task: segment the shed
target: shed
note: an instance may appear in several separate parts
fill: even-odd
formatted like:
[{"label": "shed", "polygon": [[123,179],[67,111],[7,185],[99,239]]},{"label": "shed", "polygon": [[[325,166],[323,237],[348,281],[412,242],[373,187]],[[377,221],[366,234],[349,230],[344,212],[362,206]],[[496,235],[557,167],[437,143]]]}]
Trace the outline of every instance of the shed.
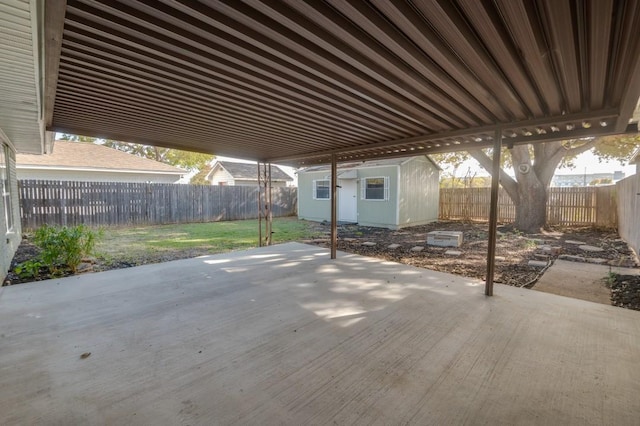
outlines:
[{"label": "shed", "polygon": [[[394,229],[428,223],[438,220],[439,186],[439,176],[440,168],[427,156],[416,156],[399,158],[352,163],[342,163],[338,168],[338,186],[337,213],[339,221],[367,226],[382,227]],[[299,218],[315,221],[330,221],[330,168],[326,166],[314,166],[299,171],[298,184],[299,188],[298,203]]]},{"label": "shed", "polygon": [[[258,186],[257,173],[257,167],[255,163],[244,163],[228,161],[216,161],[213,165],[210,171],[205,178],[208,181],[213,185],[246,186]],[[290,182],[293,182],[293,178],[277,166],[272,164],[271,169],[271,183],[272,187],[284,187],[288,186]]]}]

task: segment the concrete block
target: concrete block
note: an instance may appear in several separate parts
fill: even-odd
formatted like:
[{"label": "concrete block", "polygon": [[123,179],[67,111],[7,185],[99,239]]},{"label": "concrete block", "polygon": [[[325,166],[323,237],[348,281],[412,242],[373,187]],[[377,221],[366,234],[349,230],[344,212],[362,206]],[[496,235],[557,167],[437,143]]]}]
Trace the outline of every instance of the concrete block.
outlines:
[{"label": "concrete block", "polygon": [[371,247],[376,245],[376,242],[363,242],[362,245],[365,246],[369,246]]},{"label": "concrete block", "polygon": [[560,258],[558,259],[576,262],[584,262],[587,260],[583,257],[574,255],[562,255],[558,257]]},{"label": "concrete block", "polygon": [[389,249],[394,250],[400,247],[402,245],[398,244],[394,243],[395,244],[391,244],[386,247]]},{"label": "concrete block", "polygon": [[458,247],[462,245],[463,239],[463,232],[457,231],[432,231],[427,234],[427,244],[430,245],[448,247]]},{"label": "concrete block", "polygon": [[530,260],[528,263],[529,266],[537,268],[543,268],[547,266],[547,262],[543,261],[534,260]]},{"label": "concrete block", "polygon": [[586,244],[585,242],[573,240],[566,240],[565,242],[566,244],[577,245],[582,245]]},{"label": "concrete block", "polygon": [[603,248],[587,245],[580,245],[578,248],[584,251],[591,252],[602,252],[605,250]]},{"label": "concrete block", "polygon": [[461,251],[453,250],[446,250],[444,254],[448,256],[458,257],[458,256],[462,255],[462,253]]},{"label": "concrete block", "polygon": [[420,252],[424,250],[424,247],[422,246],[415,246],[411,248],[411,251],[414,252]]}]

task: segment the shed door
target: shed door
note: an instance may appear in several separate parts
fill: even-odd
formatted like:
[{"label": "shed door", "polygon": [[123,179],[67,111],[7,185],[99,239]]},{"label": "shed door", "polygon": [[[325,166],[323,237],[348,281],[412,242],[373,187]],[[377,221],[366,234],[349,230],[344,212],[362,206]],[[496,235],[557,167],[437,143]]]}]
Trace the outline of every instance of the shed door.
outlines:
[{"label": "shed door", "polygon": [[338,184],[340,187],[338,190],[338,221],[357,223],[357,183],[356,179],[339,179]]}]

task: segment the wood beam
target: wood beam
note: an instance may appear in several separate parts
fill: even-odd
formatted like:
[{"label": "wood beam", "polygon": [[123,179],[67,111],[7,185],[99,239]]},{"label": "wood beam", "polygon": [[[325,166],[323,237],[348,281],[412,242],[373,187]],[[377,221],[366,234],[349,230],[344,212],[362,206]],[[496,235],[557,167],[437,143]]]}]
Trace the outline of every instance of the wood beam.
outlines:
[{"label": "wood beam", "polygon": [[67,0],[47,0],[45,3],[45,14],[44,18],[45,28],[45,34],[44,47],[45,51],[44,78],[44,117],[46,129],[51,126],[53,118],[53,112],[57,87],[59,66],[63,35],[65,14],[67,5]]}]

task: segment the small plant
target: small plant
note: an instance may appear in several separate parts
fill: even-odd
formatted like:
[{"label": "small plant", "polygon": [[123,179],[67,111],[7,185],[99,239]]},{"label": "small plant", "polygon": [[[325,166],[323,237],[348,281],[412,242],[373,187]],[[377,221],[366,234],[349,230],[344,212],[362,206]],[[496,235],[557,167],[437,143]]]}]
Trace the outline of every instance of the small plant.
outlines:
[{"label": "small plant", "polygon": [[34,238],[34,243],[43,250],[40,255],[40,260],[44,266],[48,267],[52,274],[56,275],[60,273],[62,268],[68,267],[74,273],[84,257],[88,256],[93,252],[98,234],[84,225],[80,225],[73,227],[55,227],[44,225],[36,231]]},{"label": "small plant", "polygon": [[41,269],[43,265],[41,261],[36,258],[21,263],[15,266],[14,271],[21,279],[28,279],[35,278],[39,277]]},{"label": "small plant", "polygon": [[525,247],[531,249],[537,247],[538,243],[537,241],[529,239],[528,238],[525,242]]},{"label": "small plant", "polygon": [[606,279],[607,287],[611,288],[617,281],[620,274],[610,271]]}]

